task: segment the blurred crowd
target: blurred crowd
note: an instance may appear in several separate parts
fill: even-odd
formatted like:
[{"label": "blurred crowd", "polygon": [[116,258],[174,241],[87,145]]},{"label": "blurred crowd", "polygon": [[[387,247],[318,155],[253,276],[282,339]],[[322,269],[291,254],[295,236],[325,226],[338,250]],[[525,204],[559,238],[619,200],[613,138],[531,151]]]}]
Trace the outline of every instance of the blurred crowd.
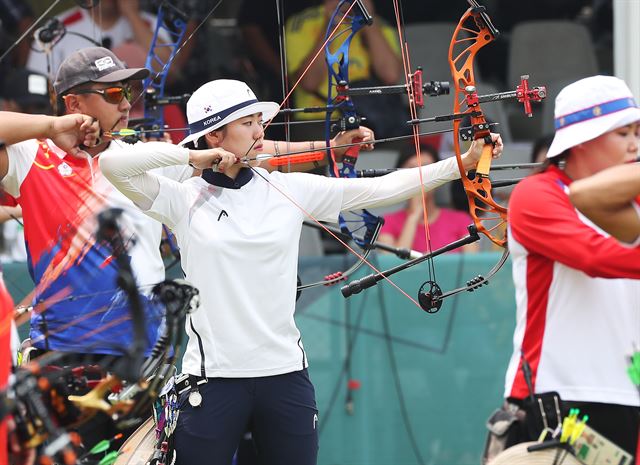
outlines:
[{"label": "blurred crowd", "polygon": [[[171,0],[173,14],[166,22],[182,16],[187,21],[186,43],[169,69],[166,95],[185,95],[209,80],[220,78],[238,79],[249,83],[261,99],[280,102],[305,68],[310,67],[294,94],[290,106],[320,106],[326,97],[326,69],[322,60],[311,61],[324,37],[327,19],[338,0],[318,0],[274,1],[248,0],[220,3],[209,0]],[[41,19],[49,5],[42,1],[0,0],[0,109],[33,113],[54,113],[57,105],[50,91],[54,71],[68,52],[88,46],[101,45],[110,49],[131,67],[144,66],[156,22],[158,0],[65,0]],[[531,20],[567,20],[583,25],[590,33],[599,73],[612,75],[612,2],[608,0],[482,0],[501,34],[491,48],[479,55],[478,68],[483,80],[497,89],[510,89],[514,83],[507,83],[508,55],[511,32],[516,25]],[[381,0],[363,0],[364,5],[375,18],[374,27],[365,29],[352,43],[350,74],[353,86],[393,85],[403,80],[393,3]],[[397,126],[406,111],[400,97],[388,96],[384,102],[361,98],[357,105],[378,137],[387,137],[409,132],[409,128]],[[402,13],[405,24],[456,23],[468,5],[465,1],[403,0]],[[25,261],[20,208],[11,197],[4,194],[0,214],[2,225],[0,261]],[[273,139],[310,139],[324,136],[320,125],[293,125],[289,135],[284,126],[271,126],[267,135]],[[451,155],[452,136],[436,136],[423,139],[428,162]],[[465,198],[459,186],[430,200],[439,204],[445,214],[451,210],[467,210]],[[184,108],[180,103],[164,108],[167,126],[174,129],[185,128]],[[412,161],[415,154],[399,143],[391,147],[398,159],[398,167]],[[539,139],[531,157],[549,142],[544,134],[525,135],[523,140],[533,146],[534,139]],[[399,242],[402,228],[398,225],[395,240],[388,227],[384,240],[398,244],[420,246]],[[132,112],[132,118],[142,117],[142,98]],[[397,214],[413,210],[416,200],[405,206],[399,206]],[[442,37],[441,42],[429,46],[447,48],[451,37]],[[170,133],[174,142],[183,138],[180,130]],[[324,119],[324,115],[304,114],[303,119]],[[439,213],[427,221],[436,226]],[[171,40],[165,31],[159,40]]]}]

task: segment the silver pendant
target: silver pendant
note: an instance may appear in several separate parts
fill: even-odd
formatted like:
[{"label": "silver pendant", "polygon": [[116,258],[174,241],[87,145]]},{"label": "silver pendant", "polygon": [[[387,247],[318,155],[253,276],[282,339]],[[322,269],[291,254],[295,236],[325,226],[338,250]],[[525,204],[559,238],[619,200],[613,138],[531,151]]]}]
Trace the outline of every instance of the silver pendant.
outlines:
[{"label": "silver pendant", "polygon": [[194,390],[189,393],[188,399],[189,403],[192,407],[197,407],[201,405],[202,403],[202,395],[196,390]]}]

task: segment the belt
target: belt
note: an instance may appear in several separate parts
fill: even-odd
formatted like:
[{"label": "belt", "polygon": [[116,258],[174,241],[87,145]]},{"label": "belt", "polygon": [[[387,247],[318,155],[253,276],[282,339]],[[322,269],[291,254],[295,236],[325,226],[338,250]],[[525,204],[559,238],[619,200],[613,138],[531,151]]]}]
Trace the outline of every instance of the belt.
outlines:
[{"label": "belt", "polygon": [[199,386],[208,382],[208,379],[184,373],[177,376],[175,383],[175,388],[178,395],[198,387]]}]

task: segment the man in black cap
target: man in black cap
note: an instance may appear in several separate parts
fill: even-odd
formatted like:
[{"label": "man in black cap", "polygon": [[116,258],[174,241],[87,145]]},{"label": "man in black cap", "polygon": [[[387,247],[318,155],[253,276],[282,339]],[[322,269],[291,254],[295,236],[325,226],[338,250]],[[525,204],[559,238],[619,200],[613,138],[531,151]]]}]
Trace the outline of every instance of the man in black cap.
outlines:
[{"label": "man in black cap", "polygon": [[44,75],[25,69],[12,69],[5,77],[0,96],[0,110],[20,112],[36,114],[50,114],[52,110],[49,97],[48,80]]},{"label": "man in black cap", "polygon": [[[117,286],[119,268],[112,256],[112,249],[97,237],[97,214],[108,208],[123,208],[121,230],[138,286],[143,290],[139,296],[144,310],[144,340],[139,342],[147,355],[157,338],[164,310],[148,298],[152,286],[165,278],[164,265],[159,249],[163,226],[141,212],[102,176],[97,160],[103,151],[116,150],[129,144],[99,136],[108,131],[118,131],[127,127],[131,100],[130,82],[143,79],[150,74],[146,68],[129,69],[110,51],[99,46],[75,51],[61,64],[53,86],[62,116],[52,116],[0,111],[0,175],[4,189],[22,205],[30,274],[36,284],[33,306],[42,310],[31,313],[30,341],[40,352],[53,351],[64,353],[63,364],[72,366],[114,360],[125,362],[134,338],[128,297]],[[93,420],[80,431],[84,446],[89,448],[99,440],[114,434],[109,423]],[[188,167],[160,173],[179,181],[192,176],[192,169]],[[171,144],[157,143],[160,150],[185,150]]]},{"label": "man in black cap", "polygon": [[[101,174],[98,160],[103,152],[136,148],[107,134],[127,128],[131,106],[130,82],[143,79],[150,74],[146,68],[128,68],[110,51],[100,46],[78,50],[66,58],[60,67],[53,85],[61,117],[0,112],[0,139],[5,145],[0,146],[0,176],[5,189],[22,206],[30,271],[36,284],[34,302],[42,311],[32,312],[30,335],[33,346],[42,351],[54,351],[72,354],[67,363],[86,363],[86,354],[92,359],[115,356],[124,361],[134,336],[127,296],[117,286],[118,271],[111,248],[98,240],[96,215],[105,209],[114,207],[123,209],[121,229],[138,288],[148,292],[152,286],[165,278],[164,264],[159,250],[163,225],[144,214],[126,197],[112,186]],[[145,329],[144,352],[148,354],[151,346],[156,339],[163,312],[143,293],[139,296],[145,311]],[[187,165],[153,170],[158,174],[179,182],[192,176],[194,170]],[[161,142],[139,142],[140,148],[152,143],[155,153],[174,156],[176,151],[181,154],[188,149]],[[107,430],[98,428],[95,434],[81,432],[86,447],[110,435]],[[360,129],[346,132],[334,145],[356,137],[373,139],[371,132]],[[291,144],[291,150],[313,148],[314,144],[304,142],[302,147]],[[275,150],[276,144],[271,141],[265,151]]]},{"label": "man in black cap", "polygon": [[[157,338],[164,310],[150,300],[149,294],[153,285],[165,279],[164,265],[159,249],[163,226],[138,210],[134,204],[112,186],[100,173],[98,159],[104,151],[120,149],[130,144],[107,137],[106,132],[127,128],[131,103],[130,81],[142,80],[150,74],[146,68],[128,69],[111,51],[100,47],[77,50],[61,64],[53,85],[59,105],[58,116],[0,111],[0,175],[4,189],[17,200],[23,211],[29,270],[36,284],[30,330],[31,343],[40,353],[54,351],[63,355],[58,363],[72,367],[99,363],[108,370],[133,366],[127,355],[139,361],[131,348],[142,347],[135,352],[147,355]],[[139,298],[144,310],[143,341],[135,340],[129,300],[117,283],[119,270],[109,245],[98,239],[97,214],[110,207],[125,210],[119,225],[140,293]],[[80,426],[79,433],[86,451],[100,440],[116,435],[115,425],[107,415],[98,415]],[[193,174],[192,167],[183,167],[158,173],[180,182]],[[28,94],[41,94],[43,84],[27,78]],[[82,380],[68,384],[72,394],[86,394]],[[156,142],[159,151],[186,150],[170,144]],[[12,94],[23,94],[17,80]],[[67,426],[74,419],[66,417],[60,426]]]},{"label": "man in black cap", "polygon": [[[65,116],[53,117],[7,113],[1,115],[0,139],[8,145],[0,151],[0,173],[5,190],[17,199],[23,210],[30,270],[36,284],[34,303],[47,301],[46,310],[32,315],[30,336],[35,347],[43,351],[52,350],[77,354],[123,355],[130,346],[133,336],[127,299],[118,289],[116,283],[118,268],[111,260],[111,250],[96,239],[96,215],[106,208],[117,207],[125,209],[124,222],[125,240],[136,244],[130,248],[131,261],[139,286],[151,285],[164,280],[164,264],[158,251],[161,235],[161,224],[146,217],[104,179],[99,171],[97,159],[104,150],[117,150],[124,142],[100,138],[87,147],[80,144],[89,124],[101,131],[117,131],[127,127],[131,95],[129,81],[146,78],[150,72],[144,68],[129,69],[109,50],[99,47],[77,50],[60,65],[53,87]],[[147,304],[145,350],[149,350],[156,338],[162,311]],[[66,120],[76,121],[75,134],[67,133],[70,140],[61,140],[55,126]],[[164,174],[179,180],[191,176],[190,169],[177,173]],[[166,149],[174,146],[161,144]]]}]

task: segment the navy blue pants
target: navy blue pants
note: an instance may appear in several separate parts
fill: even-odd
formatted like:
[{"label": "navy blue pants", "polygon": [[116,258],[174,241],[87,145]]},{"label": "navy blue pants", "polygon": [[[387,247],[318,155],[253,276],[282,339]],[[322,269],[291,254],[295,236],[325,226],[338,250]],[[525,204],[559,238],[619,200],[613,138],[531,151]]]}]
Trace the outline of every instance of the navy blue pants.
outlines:
[{"label": "navy blue pants", "polygon": [[192,407],[188,401],[188,392],[180,396],[180,412],[175,433],[175,444],[177,455],[176,465],[230,465],[237,447],[246,431],[251,431],[261,465],[316,465],[318,446],[318,411],[316,406],[314,389],[306,369],[288,374],[256,378],[210,378],[208,383],[198,386],[203,399],[200,407]]}]

